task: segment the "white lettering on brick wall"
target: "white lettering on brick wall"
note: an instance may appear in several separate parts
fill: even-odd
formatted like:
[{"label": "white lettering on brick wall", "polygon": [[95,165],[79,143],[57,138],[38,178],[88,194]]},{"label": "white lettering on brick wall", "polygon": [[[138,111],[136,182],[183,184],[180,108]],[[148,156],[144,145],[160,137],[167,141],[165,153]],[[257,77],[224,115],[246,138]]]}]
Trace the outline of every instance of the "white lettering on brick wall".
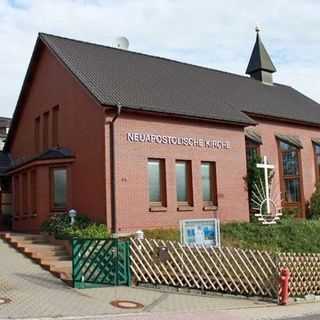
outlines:
[{"label": "white lettering on brick wall", "polygon": [[218,149],[230,149],[231,145],[230,141],[226,141],[221,139],[209,139],[194,137],[181,137],[164,135],[154,134],[150,134],[135,132],[127,132],[127,140],[132,143],[141,143],[160,144],[179,145],[184,146],[205,148]]}]

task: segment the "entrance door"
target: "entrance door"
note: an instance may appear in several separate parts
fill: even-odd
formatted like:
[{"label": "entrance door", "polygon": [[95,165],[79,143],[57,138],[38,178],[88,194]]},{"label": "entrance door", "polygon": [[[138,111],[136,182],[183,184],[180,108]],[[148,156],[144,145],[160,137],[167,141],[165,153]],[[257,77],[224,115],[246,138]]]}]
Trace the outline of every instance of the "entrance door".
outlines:
[{"label": "entrance door", "polygon": [[283,141],[279,141],[280,174],[280,177],[282,205],[285,208],[298,208],[298,216],[303,217],[305,216],[305,210],[303,194],[302,176],[301,169],[301,162],[300,149],[293,145]]}]

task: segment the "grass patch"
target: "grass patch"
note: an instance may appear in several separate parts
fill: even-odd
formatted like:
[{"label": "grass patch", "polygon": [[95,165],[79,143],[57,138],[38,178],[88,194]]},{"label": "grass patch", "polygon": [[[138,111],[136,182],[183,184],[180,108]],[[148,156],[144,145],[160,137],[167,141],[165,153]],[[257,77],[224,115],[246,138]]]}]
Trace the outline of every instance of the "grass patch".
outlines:
[{"label": "grass patch", "polygon": [[[273,225],[263,225],[255,223],[229,223],[221,225],[221,236],[222,246],[236,247],[240,248],[266,250],[276,252],[284,251],[282,252],[311,253],[320,253],[320,220],[315,220],[283,219],[279,224]],[[145,230],[145,237],[149,238],[180,241],[180,231],[176,229],[156,229],[154,230]]]}]

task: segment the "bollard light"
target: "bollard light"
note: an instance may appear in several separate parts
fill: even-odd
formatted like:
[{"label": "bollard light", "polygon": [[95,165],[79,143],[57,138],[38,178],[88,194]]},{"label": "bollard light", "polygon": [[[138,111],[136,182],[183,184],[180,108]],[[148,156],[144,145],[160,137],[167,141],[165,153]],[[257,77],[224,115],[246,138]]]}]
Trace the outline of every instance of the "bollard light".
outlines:
[{"label": "bollard light", "polygon": [[75,217],[77,216],[77,211],[74,209],[70,209],[72,210],[69,210],[68,214],[70,218],[70,224],[73,225],[75,221]]}]

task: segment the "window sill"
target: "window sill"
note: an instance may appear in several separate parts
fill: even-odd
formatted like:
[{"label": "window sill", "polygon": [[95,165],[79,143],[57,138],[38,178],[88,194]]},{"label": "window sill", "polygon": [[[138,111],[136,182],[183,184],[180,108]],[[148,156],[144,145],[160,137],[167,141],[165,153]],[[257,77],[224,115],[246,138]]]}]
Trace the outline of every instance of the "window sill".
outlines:
[{"label": "window sill", "polygon": [[179,206],[177,207],[177,211],[181,212],[182,211],[193,211],[194,207],[193,209],[193,206],[190,206],[186,205],[184,206]]},{"label": "window sill", "polygon": [[203,207],[203,211],[217,211],[218,209],[218,207],[213,205],[207,205]]},{"label": "window sill", "polygon": [[160,207],[155,206],[154,207],[150,207],[149,210],[151,212],[166,212],[167,210],[167,208],[165,207],[158,206]]}]

